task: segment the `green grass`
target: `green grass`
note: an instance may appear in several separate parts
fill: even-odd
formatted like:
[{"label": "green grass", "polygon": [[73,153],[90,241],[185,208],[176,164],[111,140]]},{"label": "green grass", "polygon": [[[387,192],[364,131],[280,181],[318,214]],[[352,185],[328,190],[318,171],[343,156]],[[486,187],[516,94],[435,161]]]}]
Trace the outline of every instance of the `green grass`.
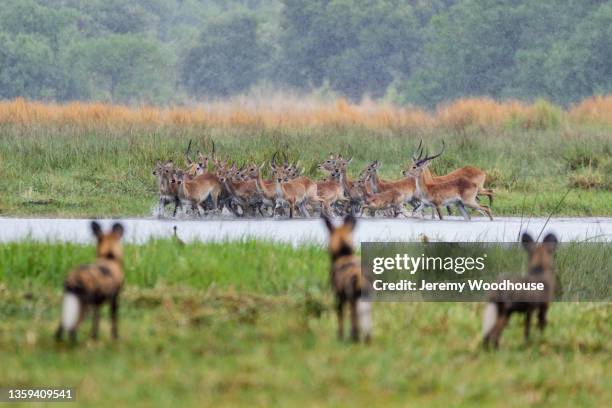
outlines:
[{"label": "green grass", "polygon": [[0,198],[0,215],[9,216],[26,215],[37,216],[88,217],[149,216],[157,200],[155,179],[151,173],[156,159],[171,159],[183,164],[182,154],[189,140],[193,138],[193,151],[206,148],[214,139],[219,156],[232,158],[240,163],[251,160],[258,162],[268,161],[276,150],[287,149],[291,160],[301,159],[309,176],[320,178],[315,166],[331,151],[355,155],[350,171],[355,176],[371,159],[383,160],[382,177],[398,179],[420,139],[424,140],[429,152],[438,151],[443,139],[447,146],[446,153],[432,164],[434,172],[441,174],[465,165],[475,165],[489,173],[489,185],[498,192],[493,209],[496,215],[548,215],[569,189],[570,192],[557,214],[580,216],[595,215],[612,216],[612,142],[609,129],[600,127],[556,127],[541,130],[510,127],[500,130],[467,129],[463,131],[405,129],[368,129],[358,126],[332,126],[270,129],[255,127],[185,127],[96,129],[86,131],[67,127],[2,125],[0,129],[0,189],[4,192]]},{"label": "green grass", "polygon": [[125,257],[127,283],[121,302],[120,342],[110,342],[107,318],[103,320],[101,338],[97,343],[87,339],[89,323],[82,327],[78,346],[56,345],[51,336],[58,319],[62,280],[70,267],[92,259],[94,250],[90,245],[22,243],[0,244],[0,386],[53,385],[76,386],[78,401],[92,406],[124,405],[187,406],[248,405],[265,406],[325,405],[474,406],[609,406],[612,399],[611,353],[612,335],[610,303],[554,303],[549,314],[550,325],[544,335],[535,334],[529,345],[522,342],[522,322],[514,318],[504,336],[500,352],[484,352],[479,346],[481,303],[376,303],[374,341],[368,347],[336,341],[326,253],[315,245],[297,248],[262,242],[223,244],[190,244],[181,248],[171,241],[155,241],[142,246],[127,246]]}]

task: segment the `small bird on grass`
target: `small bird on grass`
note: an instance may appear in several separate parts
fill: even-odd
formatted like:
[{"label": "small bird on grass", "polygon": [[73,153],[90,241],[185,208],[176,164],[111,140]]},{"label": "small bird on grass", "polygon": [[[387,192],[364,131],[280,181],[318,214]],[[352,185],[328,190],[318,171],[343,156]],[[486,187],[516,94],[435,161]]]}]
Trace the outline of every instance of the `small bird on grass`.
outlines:
[{"label": "small bird on grass", "polygon": [[421,242],[424,243],[429,243],[429,238],[425,234],[421,233],[419,236]]},{"label": "small bird on grass", "polygon": [[183,246],[186,244],[178,237],[177,232],[177,227],[175,224],[173,228],[174,232],[174,240],[179,246]]}]

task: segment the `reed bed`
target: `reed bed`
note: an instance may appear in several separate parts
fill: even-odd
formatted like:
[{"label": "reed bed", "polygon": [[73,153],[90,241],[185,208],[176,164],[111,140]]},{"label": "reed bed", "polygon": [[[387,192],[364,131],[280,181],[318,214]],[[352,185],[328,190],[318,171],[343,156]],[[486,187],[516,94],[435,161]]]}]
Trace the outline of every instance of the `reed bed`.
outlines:
[{"label": "reed bed", "polygon": [[612,125],[612,96],[600,96],[589,98],[568,109],[564,109],[541,100],[530,104],[512,100],[501,102],[486,98],[468,98],[441,105],[432,113],[416,107],[400,107],[390,104],[366,99],[359,103],[352,103],[344,99],[322,100],[315,97],[302,97],[279,95],[252,98],[242,97],[190,106],[155,107],[151,106],[134,107],[94,102],[51,103],[30,101],[20,98],[0,102],[0,125],[47,125],[76,127],[84,129],[101,128],[152,127],[230,127],[299,128],[317,126],[360,126],[370,129],[403,128],[429,130],[433,128],[444,128],[461,131],[473,127],[484,129],[497,129],[517,126],[526,129],[546,129],[566,125],[585,124]]},{"label": "reed bed", "polygon": [[316,165],[332,151],[354,156],[348,174],[354,177],[372,160],[382,160],[381,178],[399,179],[420,139],[430,151],[439,149],[443,140],[447,147],[443,156],[431,164],[434,171],[442,175],[464,165],[476,166],[488,173],[487,185],[496,190],[494,215],[548,215],[568,190],[572,190],[558,210],[557,215],[612,215],[612,180],[607,176],[612,170],[612,140],[606,118],[612,111],[606,108],[612,98],[594,98],[567,110],[539,101],[533,104],[485,99],[463,99],[441,106],[433,112],[365,100],[356,105],[344,100],[323,100],[312,97],[254,95],[204,104],[196,107],[134,107],[78,102],[63,104],[32,102],[21,99],[0,102],[0,186],[4,193],[0,199],[0,215],[73,216],[149,216],[157,199],[156,179],[151,173],[157,158],[183,164],[183,152],[191,139],[193,154],[198,150],[210,152],[214,140],[217,156],[240,163],[269,161],[276,151],[286,152],[291,161],[301,160],[307,176],[319,180],[322,176]]}]

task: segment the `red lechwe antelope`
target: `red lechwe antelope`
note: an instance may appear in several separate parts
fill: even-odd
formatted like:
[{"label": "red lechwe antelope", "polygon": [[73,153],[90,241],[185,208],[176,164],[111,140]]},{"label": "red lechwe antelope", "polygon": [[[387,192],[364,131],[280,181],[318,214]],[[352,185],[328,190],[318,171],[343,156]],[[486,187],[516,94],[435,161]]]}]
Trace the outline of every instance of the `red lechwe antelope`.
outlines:
[{"label": "red lechwe antelope", "polygon": [[[404,178],[397,180],[382,180],[378,175],[378,170],[383,164],[377,160],[373,162],[366,168],[367,176],[369,178],[372,195],[381,194],[385,195],[389,198],[396,200],[398,195],[400,195],[403,204],[410,204],[414,207],[416,184],[414,178],[404,173]],[[398,215],[398,211],[394,211],[394,216]]]},{"label": "red lechwe antelope", "polygon": [[226,166],[222,166],[217,169],[217,175],[219,180],[225,188],[230,200],[231,200],[241,208],[242,213],[236,213],[239,215],[254,214],[257,209],[262,216],[261,208],[259,204],[260,200],[260,194],[257,188],[257,181],[253,179],[246,179],[246,174],[244,169],[238,170],[234,164],[230,167]]},{"label": "red lechwe antelope", "polygon": [[212,205],[213,211],[218,211],[218,201],[219,195],[222,190],[222,186],[217,176],[211,173],[207,172],[195,176],[191,176],[183,171],[176,171],[172,181],[178,185],[179,198],[189,203],[194,211],[199,214],[200,207],[205,210],[205,201],[210,197],[212,200]]},{"label": "red lechwe antelope", "polygon": [[362,213],[366,210],[368,210],[371,216],[375,216],[377,211],[386,211],[391,210],[394,217],[396,217],[400,214],[407,216],[404,206],[405,202],[405,195],[398,190],[392,188],[376,193],[371,192],[367,187],[367,183],[372,175],[367,173],[367,171],[361,175],[357,183],[362,189],[364,199]]},{"label": "red lechwe antelope", "polygon": [[[482,170],[473,166],[464,166],[445,175],[440,176],[434,175],[428,167],[424,171],[425,180],[431,183],[447,181],[462,177],[471,181],[478,186],[478,195],[486,195],[489,200],[489,206],[492,205],[494,193],[492,189],[485,188],[484,184],[486,181],[486,173]],[[422,140],[421,140],[417,149],[416,154],[412,154],[412,161],[415,162],[421,158],[423,153]],[[407,169],[402,172],[406,176],[408,171]],[[450,216],[451,212],[450,207],[447,207]]]},{"label": "red lechwe antelope", "polygon": [[372,325],[371,312],[371,302],[367,301],[367,297],[370,285],[362,274],[360,260],[354,253],[353,244],[353,232],[356,222],[355,216],[350,215],[346,216],[341,226],[335,227],[330,218],[322,216],[329,232],[329,250],[331,258],[331,282],[336,301],[336,309],[338,321],[338,339],[344,339],[344,309],[347,303],[350,308],[351,330],[351,339],[358,342],[362,334],[366,342],[370,342]]},{"label": "red lechwe antelope", "polygon": [[93,221],[91,225],[93,233],[97,239],[96,261],[92,264],[80,266],[70,272],[64,284],[61,320],[55,336],[58,341],[62,339],[64,331],[67,331],[71,342],[76,342],[76,332],[86,313],[91,306],[93,315],[91,338],[97,338],[98,334],[100,314],[100,306],[106,302],[110,303],[111,328],[113,340],[118,338],[118,321],[119,295],[122,288],[124,279],[123,266],[123,255],[121,241],[124,231],[122,225],[118,223],[113,225],[110,232],[104,234],[98,222]]},{"label": "red lechwe antelope", "polygon": [[344,189],[341,183],[341,174],[339,169],[335,168],[329,174],[326,180],[317,182],[317,193],[322,202],[322,212],[328,216],[333,216],[333,211],[332,206],[337,204],[340,205],[347,203],[349,201],[344,194]]},{"label": "red lechwe antelope", "polygon": [[163,216],[165,208],[168,204],[174,203],[175,204],[173,212],[173,216],[176,216],[177,210],[181,205],[176,184],[172,182],[174,171],[174,166],[172,161],[168,161],[162,164],[160,160],[157,160],[155,168],[152,174],[158,178],[158,186],[160,199],[157,212],[159,217]]},{"label": "red lechwe antelope", "polygon": [[257,165],[253,164],[247,167],[246,174],[253,180],[255,180],[255,185],[260,196],[263,206],[274,209],[274,202],[276,194],[275,189],[277,183],[273,180],[264,180],[261,174],[261,170],[265,164],[265,163],[258,167]]},{"label": "red lechwe antelope", "polygon": [[272,160],[271,165],[272,175],[275,182],[275,212],[285,206],[285,203],[289,208],[289,217],[293,218],[296,208],[297,207],[303,217],[308,217],[309,215],[304,205],[309,198],[305,187],[302,183],[291,180],[290,179],[287,173],[287,166],[279,166],[276,162],[276,152]]},{"label": "red lechwe antelope", "polygon": [[464,207],[475,209],[493,220],[490,209],[486,206],[478,202],[477,197],[479,189],[475,183],[463,177],[459,177],[438,183],[427,180],[424,175],[425,170],[432,160],[440,156],[444,151],[444,145],[441,152],[433,156],[426,157],[413,162],[406,173],[415,179],[417,197],[421,202],[421,206],[428,206],[433,207],[436,211],[440,220],[444,219],[440,207],[455,204],[467,221],[471,218]]},{"label": "red lechwe antelope", "polygon": [[537,311],[538,327],[543,332],[547,323],[546,317],[548,309],[554,297],[556,282],[554,266],[554,255],[559,241],[554,234],[547,234],[541,244],[536,243],[528,233],[523,233],[522,238],[522,244],[528,255],[528,270],[526,276],[508,279],[512,282],[517,283],[543,284],[544,290],[508,290],[492,292],[483,313],[483,345],[487,348],[491,342],[494,347],[498,348],[501,335],[513,313],[521,313],[525,314],[524,327],[524,338],[526,342],[529,337],[532,314]]}]

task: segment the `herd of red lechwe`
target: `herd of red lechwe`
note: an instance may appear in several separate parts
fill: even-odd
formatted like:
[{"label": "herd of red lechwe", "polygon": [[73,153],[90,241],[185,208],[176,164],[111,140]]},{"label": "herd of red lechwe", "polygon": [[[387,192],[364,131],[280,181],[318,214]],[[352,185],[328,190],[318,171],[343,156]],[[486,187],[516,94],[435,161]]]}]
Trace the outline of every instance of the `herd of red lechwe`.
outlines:
[{"label": "herd of red lechwe", "polygon": [[[163,215],[166,205],[174,204],[173,217],[180,211],[198,216],[220,214],[225,210],[237,217],[308,217],[324,215],[330,217],[351,214],[355,216],[423,216],[424,209],[429,206],[432,210],[432,219],[437,213],[439,220],[443,219],[442,210],[444,206],[451,215],[453,205],[466,220],[470,219],[469,209],[475,210],[493,220],[490,207],[479,201],[479,196],[487,196],[491,205],[494,191],[485,187],[486,173],[480,169],[472,166],[465,166],[442,176],[434,175],[429,168],[430,163],[444,153],[444,143],[440,152],[431,156],[423,155],[422,140],[407,167],[402,173],[402,177],[395,180],[383,179],[377,174],[382,164],[378,159],[370,163],[361,171],[356,179],[350,177],[347,170],[353,159],[333,152],[316,167],[325,175],[320,181],[313,180],[303,174],[304,170],[299,163],[289,163],[286,154],[274,153],[266,169],[266,164],[246,163],[239,166],[234,162],[216,157],[213,142],[211,154],[197,153],[195,159],[189,156],[190,142],[184,155],[185,167],[180,168],[171,161],[157,161],[153,174],[158,178],[159,200],[158,214]],[[411,215],[406,212],[407,205],[413,209]],[[263,171],[269,171],[269,177],[264,177]]]}]

